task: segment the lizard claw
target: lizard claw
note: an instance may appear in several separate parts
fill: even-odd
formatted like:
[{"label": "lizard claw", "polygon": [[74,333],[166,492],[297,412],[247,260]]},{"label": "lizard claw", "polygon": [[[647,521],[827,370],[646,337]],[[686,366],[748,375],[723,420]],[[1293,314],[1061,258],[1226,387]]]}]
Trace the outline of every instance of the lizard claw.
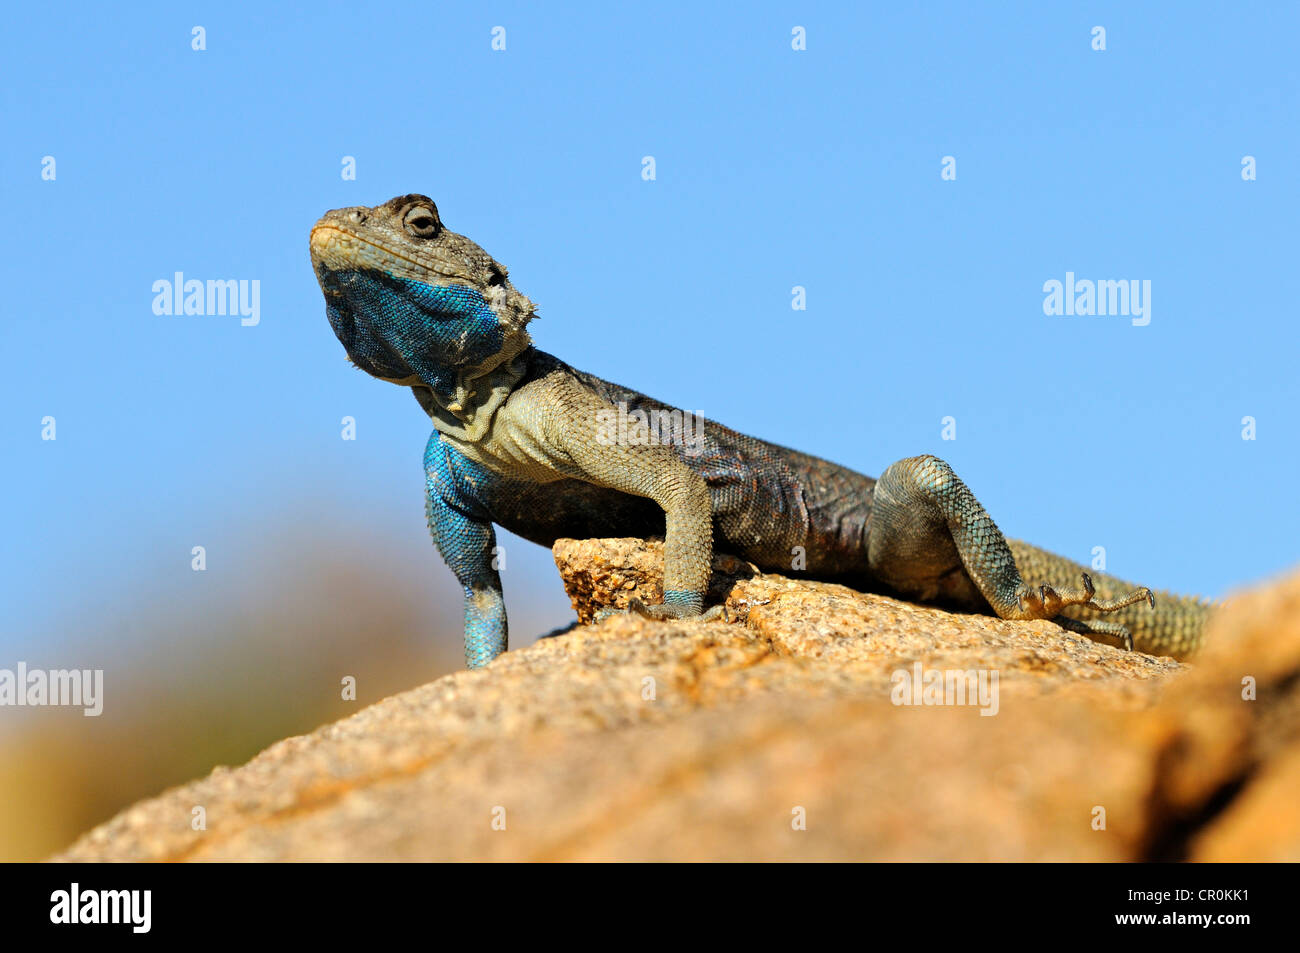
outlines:
[{"label": "lizard claw", "polygon": [[1144,600],[1153,610],[1155,605],[1154,594],[1148,587],[1140,587],[1117,599],[1099,601],[1095,598],[1096,588],[1090,576],[1086,572],[1082,574],[1082,586],[1074,589],[1063,588],[1058,590],[1048,585],[1039,586],[1036,591],[1033,587],[1025,586],[1017,594],[1017,605],[1026,618],[1035,619],[1054,618],[1066,607],[1077,606],[1104,613],[1114,612]]},{"label": "lizard claw", "polygon": [[660,621],[670,619],[696,619],[700,621],[715,621],[724,618],[724,605],[717,605],[700,612],[696,612],[687,607],[669,603],[649,604],[635,596],[630,598],[625,609],[606,607],[598,610],[593,618],[593,622],[600,622],[614,615],[629,614]]},{"label": "lizard claw", "polygon": [[1124,650],[1130,652],[1134,651],[1134,640],[1131,632],[1126,626],[1115,622],[1099,620],[1090,620],[1086,621],[1075,619],[1062,615],[1050,620],[1066,630],[1078,633],[1095,640],[1095,636],[1102,635],[1119,640]]}]

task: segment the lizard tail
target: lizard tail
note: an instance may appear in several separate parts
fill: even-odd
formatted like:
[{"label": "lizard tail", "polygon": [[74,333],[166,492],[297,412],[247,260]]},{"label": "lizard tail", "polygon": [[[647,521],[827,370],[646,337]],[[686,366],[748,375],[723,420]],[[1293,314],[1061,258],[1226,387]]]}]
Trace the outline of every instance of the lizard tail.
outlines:
[{"label": "lizard tail", "polygon": [[[1110,613],[1103,613],[1080,607],[1070,607],[1063,611],[1066,616],[1082,620],[1104,620],[1118,622],[1127,627],[1132,635],[1135,650],[1154,655],[1169,655],[1181,660],[1190,657],[1202,647],[1206,622],[1215,605],[1199,597],[1156,591],[1154,610],[1144,602]],[[1009,539],[1009,543],[1022,579],[1031,585],[1078,586],[1081,573],[1087,573],[1095,583],[1097,599],[1108,600],[1119,598],[1138,586],[1020,541]]]}]

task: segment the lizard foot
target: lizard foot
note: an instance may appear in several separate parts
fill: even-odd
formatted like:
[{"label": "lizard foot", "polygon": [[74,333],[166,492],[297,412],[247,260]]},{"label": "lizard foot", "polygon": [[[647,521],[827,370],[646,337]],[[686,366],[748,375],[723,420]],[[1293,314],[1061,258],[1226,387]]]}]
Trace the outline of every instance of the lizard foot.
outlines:
[{"label": "lizard foot", "polygon": [[1121,623],[1101,620],[1081,621],[1062,615],[1050,620],[1063,628],[1083,635],[1095,640],[1095,636],[1102,635],[1109,636],[1118,640],[1126,651],[1134,651],[1133,638],[1129,629]]},{"label": "lizard foot", "polygon": [[1059,614],[1061,609],[1073,606],[1083,607],[1106,613],[1113,612],[1145,600],[1151,608],[1155,607],[1154,593],[1148,587],[1140,587],[1118,599],[1100,602],[1094,599],[1095,589],[1093,582],[1087,573],[1082,573],[1083,587],[1076,589],[1056,589],[1045,585],[1037,587],[1023,586],[1017,594],[1017,604],[1025,618],[1034,619],[1051,618]]},{"label": "lizard foot", "polygon": [[1114,612],[1144,600],[1152,610],[1155,606],[1154,592],[1146,587],[1140,587],[1115,600],[1095,600],[1095,586],[1087,573],[1082,573],[1082,588],[1058,590],[1046,585],[1037,587],[1023,586],[1017,594],[1017,604],[1025,619],[1048,619],[1068,630],[1089,636],[1104,635],[1118,639],[1126,650],[1131,651],[1133,647],[1132,633],[1121,623],[1098,620],[1083,621],[1060,615],[1061,610],[1067,607],[1077,606],[1105,613]]},{"label": "lizard foot", "polygon": [[713,606],[701,612],[692,607],[673,603],[648,604],[633,596],[625,609],[610,607],[603,608],[595,614],[593,621],[600,622],[609,617],[620,614],[633,614],[653,620],[678,619],[689,619],[703,621],[713,621],[723,618],[723,605]]}]

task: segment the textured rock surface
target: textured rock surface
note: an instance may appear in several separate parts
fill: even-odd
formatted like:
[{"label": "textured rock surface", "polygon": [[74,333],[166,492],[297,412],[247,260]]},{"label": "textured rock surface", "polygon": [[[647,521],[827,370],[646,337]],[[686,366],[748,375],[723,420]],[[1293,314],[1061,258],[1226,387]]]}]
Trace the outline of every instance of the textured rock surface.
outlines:
[{"label": "textured rock surface", "polygon": [[[1195,859],[1300,860],[1300,576],[1235,600],[1214,623],[1207,652],[1192,667],[1096,644],[1044,622],[1022,623],[947,613],[833,586],[761,575],[736,559],[718,558],[713,598],[726,600],[728,621],[659,623],[621,615],[508,654],[483,671],[458,673],[376,704],[337,724],[279,743],[239,769],[226,769],[137,805],[81,838],[59,860],[389,859]],[[662,547],[637,540],[562,540],[554,553],[581,621],[634,595],[658,602]],[[997,672],[997,714],[987,718],[972,706],[892,705],[892,677],[920,662],[924,669]],[[207,831],[190,830],[195,806],[206,810]],[[1242,700],[1244,678],[1254,679],[1257,700]]]}]

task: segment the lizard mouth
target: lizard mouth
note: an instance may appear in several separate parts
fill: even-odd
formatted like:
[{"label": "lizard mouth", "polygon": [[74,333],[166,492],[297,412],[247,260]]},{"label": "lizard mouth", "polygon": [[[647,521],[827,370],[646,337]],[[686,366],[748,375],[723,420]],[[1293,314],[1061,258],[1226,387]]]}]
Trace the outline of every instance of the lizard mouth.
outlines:
[{"label": "lizard mouth", "polygon": [[421,260],[402,253],[370,237],[364,236],[335,222],[320,222],[313,226],[310,235],[310,250],[313,261],[331,270],[344,270],[350,268],[373,268],[401,273],[418,280],[425,280],[430,272],[446,278],[473,281],[469,276],[436,260]]}]

